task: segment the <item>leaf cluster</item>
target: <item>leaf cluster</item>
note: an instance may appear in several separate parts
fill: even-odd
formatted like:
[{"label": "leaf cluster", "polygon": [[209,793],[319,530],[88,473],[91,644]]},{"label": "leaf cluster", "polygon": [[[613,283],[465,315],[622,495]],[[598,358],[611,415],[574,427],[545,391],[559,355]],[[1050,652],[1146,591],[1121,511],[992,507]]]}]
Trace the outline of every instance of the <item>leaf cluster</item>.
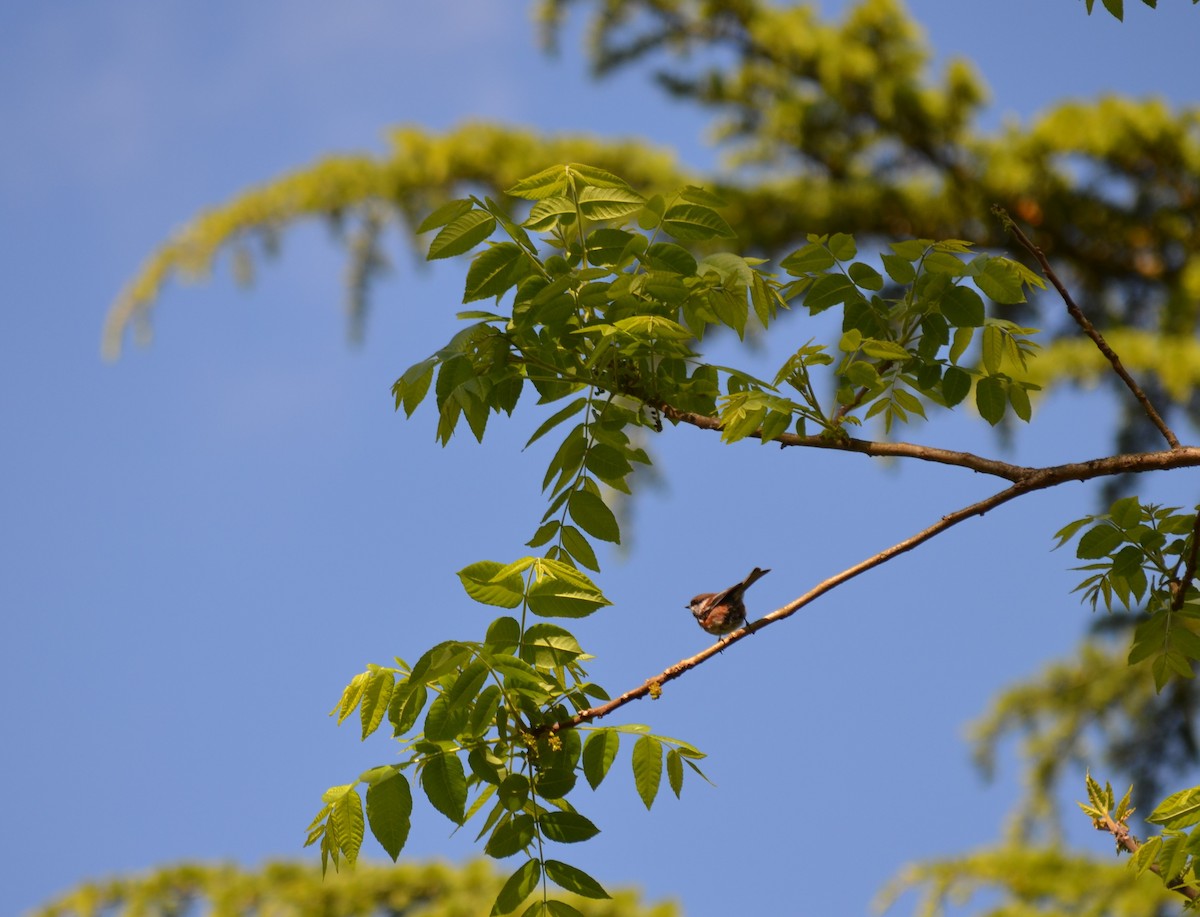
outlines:
[{"label": "leaf cluster", "polygon": [[458,572],[466,593],[477,603],[508,608],[522,606],[522,620],[504,615],[491,623],[482,642],[446,641],[428,650],[411,666],[398,658],[393,667],[370,666],[348,684],[333,712],[341,723],[357,712],[364,740],[387,722],[401,746],[401,763],[368,769],[355,783],[331,787],[323,796],[324,804],[311,823],[306,844],[319,844],[323,868],[357,861],[366,825],[394,861],[410,835],[414,780],[430,804],[458,827],[477,818],[484,852],[495,859],[524,858],[498,891],[491,912],[496,915],[514,912],[542,882],[544,894],[523,912],[567,917],[579,913],[571,904],[547,897],[546,883],[592,900],[608,898],[608,891],[584,870],[548,855],[547,845],[580,843],[601,830],[571,802],[581,774],[593,790],[607,777],[624,735],[635,736],[631,763],[636,791],[648,809],[656,798],[664,772],[676,797],[682,792],[685,765],[702,776],[696,763],[704,755],[685,741],[654,735],[644,726],[561,728],[572,717],[609,698],[605,690],[589,680],[582,664],[589,658],[570,631],[549,622],[526,624],[524,611],[543,617],[579,617],[609,603],[590,579],[570,564],[550,558],[526,558],[509,565],[481,561]]},{"label": "leaf cluster", "polygon": [[1129,610],[1142,606],[1147,614],[1136,627],[1128,661],[1131,665],[1150,658],[1156,689],[1161,690],[1172,677],[1192,678],[1194,661],[1200,660],[1200,592],[1195,581],[1197,511],[1181,512],[1179,508],[1140,503],[1137,497],[1125,497],[1112,503],[1107,513],[1086,516],[1063,527],[1056,535],[1059,547],[1079,534],[1076,550],[1078,559],[1096,561],[1075,569],[1091,573],[1076,588],[1095,610],[1100,601],[1110,613],[1117,601]]}]

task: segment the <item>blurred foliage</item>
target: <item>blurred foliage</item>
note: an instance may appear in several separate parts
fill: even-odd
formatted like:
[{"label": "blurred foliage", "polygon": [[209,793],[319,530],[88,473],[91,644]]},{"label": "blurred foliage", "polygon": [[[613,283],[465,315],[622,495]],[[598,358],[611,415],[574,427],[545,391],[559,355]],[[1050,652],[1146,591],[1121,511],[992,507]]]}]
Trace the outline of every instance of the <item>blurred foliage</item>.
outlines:
[{"label": "blurred foliage", "polygon": [[966,856],[936,860],[909,867],[882,891],[875,902],[880,910],[893,907],[906,893],[916,891],[916,903],[910,912],[918,917],[939,917],[969,909],[989,917],[1149,917],[1178,913],[1182,900],[1153,876],[1136,876],[1124,863],[1067,853],[1053,847],[1016,843],[982,850]]},{"label": "blurred foliage", "polygon": [[1166,782],[1187,774],[1196,767],[1196,697],[1192,683],[1175,679],[1161,694],[1155,691],[1148,661],[1126,666],[1127,648],[1123,640],[1089,640],[1081,645],[1076,656],[1048,664],[1041,672],[999,693],[969,733],[976,761],[986,775],[994,772],[999,746],[1008,737],[1021,736],[1020,752],[1026,781],[1025,797],[1015,809],[1009,827],[1010,838],[1058,839],[1062,830],[1056,795],[1064,777],[1086,766],[1126,775],[1135,785],[1137,807],[1148,814]]},{"label": "blurred foliage", "polygon": [[[362,862],[355,871],[324,877],[316,864],[275,860],[254,871],[231,865],[182,864],[160,868],[151,872],[80,884],[27,917],[139,917],[153,915],[180,917],[397,917],[475,917],[486,913],[504,881],[485,860],[457,866],[439,863],[378,866]],[[675,917],[679,912],[674,904],[666,902],[647,907],[634,891],[615,891],[613,899],[600,901],[566,896],[584,917]]]},{"label": "blurred foliage", "polygon": [[[717,175],[698,175],[643,143],[578,136],[545,137],[527,129],[469,123],[440,136],[415,126],[392,131],[389,149],[379,156],[333,157],[269,182],[197,217],[151,257],[115,303],[105,331],[105,349],[114,356],[131,322],[147,332],[149,313],[168,279],[203,277],[222,251],[231,251],[245,278],[260,254],[276,251],[283,230],[303,219],[327,220],[349,249],[350,333],[361,333],[371,282],[388,262],[381,250],[390,228],[410,239],[424,214],[464,192],[497,195],[520,178],[554,162],[579,161],[616,172],[648,195],[691,183],[709,186],[729,203],[723,215],[738,231],[741,252],[776,257],[810,233],[853,233],[863,248],[901,238],[962,239],[987,248],[1010,248],[989,208],[997,203],[1033,228],[1037,240],[1099,326],[1139,334],[1147,371],[1165,367],[1160,389],[1179,405],[1193,400],[1183,386],[1200,371],[1193,349],[1175,347],[1171,363],[1151,359],[1153,349],[1196,329],[1200,302],[1200,110],[1175,111],[1162,101],[1115,98],[1054,104],[1034,119],[985,134],[974,126],[986,102],[986,89],[968,62],[953,60],[934,78],[920,30],[896,0],[861,0],[837,22],[822,21],[814,5],[778,6],[753,0],[540,0],[536,13],[546,45],[553,48],[570,7],[586,7],[591,13],[589,55],[597,75],[643,65],[672,97],[711,113],[728,165]],[[1040,384],[1096,377],[1069,347],[1042,360]],[[1018,320],[1059,334],[1070,328],[1057,301],[1041,296]],[[1127,419],[1122,426],[1135,445],[1144,442],[1137,423]]]},{"label": "blurred foliage", "polygon": [[[538,0],[536,17],[547,49],[554,50],[573,7],[589,15],[588,57],[597,76],[643,67],[669,96],[710,114],[726,158],[718,175],[701,175],[643,143],[578,136],[545,137],[521,128],[469,123],[440,136],[416,127],[396,129],[381,155],[329,158],[265,184],[195,218],[151,257],[113,306],[105,334],[105,350],[115,356],[130,325],[146,334],[153,306],[170,279],[204,277],[221,253],[231,253],[238,276],[248,280],[261,256],[276,252],[285,229],[305,219],[324,219],[349,251],[350,334],[361,334],[373,281],[387,265],[384,246],[395,231],[415,246],[423,218],[458,197],[491,198],[553,162],[581,162],[618,174],[648,199],[686,185],[701,185],[725,201],[721,216],[736,230],[741,254],[778,260],[806,239],[852,234],[864,258],[902,239],[960,239],[987,253],[1013,249],[990,210],[998,204],[1024,225],[1157,404],[1200,417],[1195,383],[1200,366],[1200,110],[1116,96],[1050,104],[1038,116],[987,133],[976,127],[988,93],[968,62],[953,60],[935,76],[919,28],[896,0],[859,0],[836,22],[824,20],[814,4],[781,5],[751,0]],[[1053,794],[1068,764],[1102,761],[1136,781],[1141,799],[1196,765],[1194,682],[1174,680],[1158,695],[1143,663],[1125,666],[1126,653],[1092,641],[1078,655],[1001,694],[974,732],[978,757],[988,766],[1005,736],[1022,733],[1029,785],[1006,847],[911,868],[901,884],[924,886],[924,914],[985,889],[995,914],[1155,914],[1176,903],[1151,876],[1136,881],[1124,866],[1030,845],[1029,837],[1058,838]],[[1016,388],[1116,380],[1091,346],[1081,343],[1056,297],[1034,294],[1027,304],[1005,306],[1006,319],[1047,330],[1048,344],[1036,364],[1009,368]],[[1123,409],[1113,420],[1120,450],[1145,449],[1155,434],[1134,411]],[[421,400],[433,370],[431,362],[399,388],[398,401]],[[475,339],[436,357],[480,363]],[[462,402],[474,430],[495,405]],[[712,252],[710,241],[678,239],[698,256]],[[775,408],[763,400],[756,422],[765,426]],[[1103,0],[1109,14],[1123,16],[1119,0]],[[455,388],[436,392],[442,411]],[[883,296],[896,294],[892,276]]]}]

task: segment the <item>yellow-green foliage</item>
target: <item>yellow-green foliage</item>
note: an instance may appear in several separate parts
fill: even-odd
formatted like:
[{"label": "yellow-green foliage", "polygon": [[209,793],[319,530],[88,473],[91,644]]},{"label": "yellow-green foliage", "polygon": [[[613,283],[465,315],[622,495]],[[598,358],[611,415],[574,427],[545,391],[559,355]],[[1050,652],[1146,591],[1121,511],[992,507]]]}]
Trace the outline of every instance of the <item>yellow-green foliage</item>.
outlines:
[{"label": "yellow-green foliage", "polygon": [[[997,203],[1027,225],[1098,325],[1189,337],[1195,332],[1200,304],[1200,111],[1174,111],[1162,102],[1111,98],[1054,105],[1027,125],[1012,124],[990,136],[973,129],[986,92],[967,62],[951,61],[937,80],[927,72],[930,57],[919,28],[896,0],[863,0],[847,9],[842,21],[826,23],[809,6],[780,6],[755,0],[611,0],[594,8],[590,48],[594,69],[603,73],[652,59],[668,92],[713,113],[716,137],[730,150],[729,169],[716,177],[690,174],[665,153],[635,140],[618,141],[589,136],[546,137],[526,129],[467,123],[439,137],[414,126],[392,132],[390,148],[378,156],[332,157],[269,182],[193,219],[149,259],[114,304],[104,335],[105,352],[114,356],[131,322],[145,335],[151,308],[168,279],[203,277],[223,249],[234,253],[236,274],[249,276],[255,241],[272,252],[279,234],[294,223],[315,217],[349,228],[351,330],[362,320],[368,282],[383,262],[377,247],[382,233],[395,224],[407,235],[435,206],[469,191],[495,195],[521,177],[558,162],[584,162],[616,172],[648,194],[694,182],[718,191],[729,202],[723,216],[739,231],[738,249],[748,254],[778,255],[810,233],[850,232],[863,243],[911,238],[954,238],[1015,252],[989,208]],[[1031,323],[1053,332],[1066,327],[1057,298],[1044,294],[1038,299],[1044,314]],[[539,22],[553,39],[566,3],[546,0],[538,5]],[[1189,354],[1164,383],[1181,401],[1195,365]],[[1077,369],[1065,355],[1045,363],[1054,378]],[[718,61],[705,69],[696,59]]]},{"label": "yellow-green foliage", "polygon": [[[84,883],[30,914],[29,917],[130,917],[141,915],[195,913],[221,917],[374,917],[381,914],[403,914],[407,917],[476,917],[487,913],[504,879],[484,860],[457,866],[439,863],[377,866],[361,862],[355,870],[322,876],[316,864],[275,861],[253,871],[230,865],[178,864],[143,874]],[[614,892],[612,900],[592,900],[561,894],[586,917],[675,917],[679,909],[672,903],[644,906],[635,891]]]},{"label": "yellow-green foliage", "polygon": [[981,900],[975,912],[992,917],[1142,917],[1179,911],[1184,899],[1165,889],[1161,881],[1150,874],[1137,878],[1124,861],[1098,859],[1064,852],[1058,848],[1030,847],[1014,843],[1008,846],[984,849],[965,857],[930,861],[909,867],[882,892],[876,902],[881,910],[891,907],[904,893],[919,888],[917,906],[910,912],[919,917],[942,917],[953,904],[953,914],[978,894]]}]

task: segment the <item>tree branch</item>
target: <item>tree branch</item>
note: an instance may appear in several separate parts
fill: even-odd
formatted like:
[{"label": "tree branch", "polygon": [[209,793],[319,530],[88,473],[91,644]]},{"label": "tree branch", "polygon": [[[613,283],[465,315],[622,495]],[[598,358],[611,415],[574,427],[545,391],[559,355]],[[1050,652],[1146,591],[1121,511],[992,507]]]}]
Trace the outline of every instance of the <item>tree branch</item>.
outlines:
[{"label": "tree branch", "polygon": [[[1096,829],[1110,833],[1116,841],[1118,848],[1133,856],[1142,846],[1131,833],[1127,825],[1114,819],[1105,812],[1104,817],[1092,820]],[[1178,893],[1182,896],[1193,901],[1200,899],[1200,891],[1183,883],[1179,878],[1172,880],[1164,879],[1167,889]],[[1163,878],[1161,869],[1156,862],[1148,867],[1150,871]]]},{"label": "tree branch", "polygon": [[[909,551],[972,516],[981,515],[1020,496],[1072,481],[1083,481],[1106,476],[1200,466],[1200,447],[1182,447],[1161,452],[1125,454],[1041,468],[1021,468],[1012,486],[944,516],[940,520],[915,534],[823,581],[790,603],[735,631],[701,652],[678,662],[634,688],[601,705],[583,710],[568,719],[544,726],[541,731],[555,733],[576,727],[603,717],[633,701],[649,695],[657,698],[663,685],[708,660],[728,646],[741,640],[753,633],[788,617],[841,584],[900,555]],[[874,447],[883,444],[863,443]]]},{"label": "tree branch", "polygon": [[[807,437],[784,432],[773,440],[783,447],[806,447],[859,453],[876,457],[904,457],[961,467],[1013,481],[1017,481],[1035,469],[986,458],[970,453],[902,442],[881,442],[851,438],[837,439],[816,435]],[[696,413],[680,411],[667,404],[656,405],[663,415],[672,421],[686,423],[702,429],[720,432],[725,426],[716,418]],[[749,433],[750,438],[761,438],[761,432]]]},{"label": "tree branch", "polygon": [[1174,449],[1180,448],[1180,442],[1153,406],[1148,397],[1124,367],[1118,356],[1107,343],[1102,335],[1084,314],[1051,266],[1043,251],[1026,236],[1003,208],[994,206],[993,210],[1020,243],[1038,262],[1044,274],[1053,285],[1066,305],[1069,314],[1108,360],[1116,372],[1136,398],[1151,421],[1164,437],[1170,447]]}]

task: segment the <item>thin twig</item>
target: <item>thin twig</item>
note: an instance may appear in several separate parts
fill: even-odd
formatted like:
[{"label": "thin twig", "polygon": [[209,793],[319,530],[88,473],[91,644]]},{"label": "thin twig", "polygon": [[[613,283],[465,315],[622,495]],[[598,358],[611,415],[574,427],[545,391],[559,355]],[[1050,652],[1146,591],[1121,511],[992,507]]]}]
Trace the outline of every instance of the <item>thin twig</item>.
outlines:
[{"label": "thin twig", "polygon": [[1164,437],[1170,447],[1174,449],[1180,448],[1180,442],[1156,410],[1145,393],[1124,367],[1119,358],[1101,334],[1084,314],[1051,266],[1043,251],[1027,237],[1002,207],[992,208],[1022,246],[1037,260],[1044,274],[1053,285],[1066,305],[1070,315],[1080,327],[1093,341],[1141,405],[1147,416]]}]

